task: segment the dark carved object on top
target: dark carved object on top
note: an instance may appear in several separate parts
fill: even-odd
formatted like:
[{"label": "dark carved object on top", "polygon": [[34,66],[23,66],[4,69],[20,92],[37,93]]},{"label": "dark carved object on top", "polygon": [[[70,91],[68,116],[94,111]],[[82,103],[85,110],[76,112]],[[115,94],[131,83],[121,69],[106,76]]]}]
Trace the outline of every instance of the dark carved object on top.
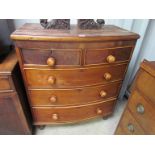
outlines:
[{"label": "dark carved object on top", "polygon": [[40,24],[46,29],[70,29],[70,19],[54,19],[48,22],[48,20],[46,19],[40,19]]},{"label": "dark carved object on top", "polygon": [[105,23],[106,22],[102,19],[97,19],[96,21],[93,19],[78,19],[78,27],[81,29],[98,29],[102,28],[102,27]]}]

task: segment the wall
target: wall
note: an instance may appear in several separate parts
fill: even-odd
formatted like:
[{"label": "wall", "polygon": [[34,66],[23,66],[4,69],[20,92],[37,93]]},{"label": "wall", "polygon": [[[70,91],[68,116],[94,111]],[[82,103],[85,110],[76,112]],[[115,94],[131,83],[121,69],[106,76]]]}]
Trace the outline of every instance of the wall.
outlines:
[{"label": "wall", "polygon": [[0,41],[2,45],[10,45],[11,43],[9,35],[10,35],[10,31],[7,24],[7,20],[5,19],[0,19]]},{"label": "wall", "polygon": [[139,54],[136,61],[136,65],[134,67],[132,75],[130,80],[129,83],[131,83],[138,68],[140,64],[143,59],[146,59],[150,61],[155,61],[155,40],[154,42],[155,38],[155,20],[150,20],[150,21],[147,28],[143,42],[141,45],[140,49],[139,50]]}]

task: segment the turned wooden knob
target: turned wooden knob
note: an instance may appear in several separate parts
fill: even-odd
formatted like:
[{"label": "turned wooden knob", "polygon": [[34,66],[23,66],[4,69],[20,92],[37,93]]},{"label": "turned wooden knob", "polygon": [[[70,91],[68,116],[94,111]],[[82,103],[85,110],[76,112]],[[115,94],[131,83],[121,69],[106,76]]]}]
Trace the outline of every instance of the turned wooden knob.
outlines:
[{"label": "turned wooden knob", "polygon": [[51,77],[48,77],[48,83],[50,84],[54,84],[55,82],[55,78],[53,76],[49,76]]},{"label": "turned wooden knob", "polygon": [[49,57],[47,60],[47,65],[50,66],[54,66],[55,64],[55,59],[53,57]]},{"label": "turned wooden knob", "polygon": [[57,101],[57,97],[55,96],[51,96],[50,98],[50,102],[55,103]]},{"label": "turned wooden knob", "polygon": [[54,120],[58,120],[58,114],[52,114],[52,119]]},{"label": "turned wooden knob", "polygon": [[109,55],[107,58],[107,62],[110,63],[112,63],[116,61],[116,59],[113,55]]},{"label": "turned wooden knob", "polygon": [[101,98],[102,97],[104,97],[108,94],[106,92],[102,90],[100,93]]},{"label": "turned wooden knob", "polygon": [[97,110],[97,114],[102,114],[103,110],[102,112],[102,109],[98,108]]},{"label": "turned wooden knob", "polygon": [[106,73],[105,72],[104,77],[106,80],[110,80],[112,76],[111,75],[110,73]]}]

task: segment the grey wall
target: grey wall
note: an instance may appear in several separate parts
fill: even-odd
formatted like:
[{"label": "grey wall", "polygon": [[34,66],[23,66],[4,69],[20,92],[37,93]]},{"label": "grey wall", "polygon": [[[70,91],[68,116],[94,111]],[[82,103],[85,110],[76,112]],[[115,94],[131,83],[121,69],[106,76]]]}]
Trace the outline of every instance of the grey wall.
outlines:
[{"label": "grey wall", "polygon": [[9,35],[10,35],[10,31],[8,27],[7,20],[5,19],[0,19],[0,42],[4,45],[10,45],[11,43]]}]

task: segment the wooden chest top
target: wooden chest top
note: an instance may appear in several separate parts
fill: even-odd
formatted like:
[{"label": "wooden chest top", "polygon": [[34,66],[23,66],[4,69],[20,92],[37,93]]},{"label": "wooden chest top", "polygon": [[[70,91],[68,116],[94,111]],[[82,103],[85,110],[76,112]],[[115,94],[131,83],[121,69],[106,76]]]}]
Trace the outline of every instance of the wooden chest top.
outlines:
[{"label": "wooden chest top", "polygon": [[139,35],[135,33],[127,31],[127,30],[120,28],[116,26],[110,25],[105,25],[102,29],[94,30],[84,30],[78,29],[78,27],[74,25],[73,26],[72,25],[70,30],[59,30],[49,29],[45,29],[39,24],[33,24],[27,23],[17,30],[11,35],[11,39],[16,40],[31,40],[50,41],[70,41],[74,42],[85,41],[89,42],[94,41],[100,41],[127,40],[135,40],[139,38]]},{"label": "wooden chest top", "polygon": [[11,52],[11,54],[9,54],[6,58],[1,61],[0,62],[0,75],[5,74],[11,74],[11,72],[12,72],[14,68],[17,63],[17,59],[15,53],[16,52]]}]

